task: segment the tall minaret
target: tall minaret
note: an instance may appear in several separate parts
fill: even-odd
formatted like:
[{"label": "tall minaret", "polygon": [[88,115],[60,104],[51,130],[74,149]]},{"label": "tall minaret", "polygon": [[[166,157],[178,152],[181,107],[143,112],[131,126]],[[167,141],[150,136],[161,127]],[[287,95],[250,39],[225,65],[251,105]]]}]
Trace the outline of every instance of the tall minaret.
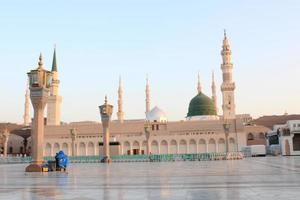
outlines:
[{"label": "tall minaret", "polygon": [[223,82],[221,86],[221,88],[223,99],[223,103],[222,107],[223,111],[223,118],[226,119],[235,119],[235,98],[234,96],[235,84],[232,79],[232,73],[233,65],[231,62],[231,52],[229,43],[228,39],[226,35],[226,31],[224,29],[224,36],[222,50],[221,52],[223,64],[222,62],[221,67],[223,74]]},{"label": "tall minaret", "polygon": [[150,110],[150,88],[149,83],[148,76],[147,74],[146,83],[146,91],[145,89],[146,97],[146,113],[145,111],[146,115]]},{"label": "tall minaret", "polygon": [[212,83],[211,87],[212,91],[212,98],[216,112],[217,113],[218,113],[217,102],[216,87],[214,77],[214,70],[212,73]]},{"label": "tall minaret", "polygon": [[202,91],[200,79],[200,75],[198,72],[198,80],[197,89],[199,95]]},{"label": "tall minaret", "polygon": [[122,83],[121,76],[119,79],[118,97],[118,110],[117,114],[118,120],[120,123],[123,123],[124,119],[123,104],[123,96]]},{"label": "tall minaret", "polygon": [[25,126],[29,126],[29,125],[31,121],[30,116],[30,95],[29,86],[27,82],[27,85],[25,93],[25,103],[24,107],[25,106],[23,119],[24,119],[23,125],[24,124]]},{"label": "tall minaret", "polygon": [[52,75],[52,82],[49,99],[48,98],[47,113],[47,125],[60,125],[61,121],[61,106],[62,98],[58,93],[59,85],[60,81],[58,79],[58,75],[56,57],[56,48],[54,48],[53,60],[52,65],[52,71],[51,69]]}]

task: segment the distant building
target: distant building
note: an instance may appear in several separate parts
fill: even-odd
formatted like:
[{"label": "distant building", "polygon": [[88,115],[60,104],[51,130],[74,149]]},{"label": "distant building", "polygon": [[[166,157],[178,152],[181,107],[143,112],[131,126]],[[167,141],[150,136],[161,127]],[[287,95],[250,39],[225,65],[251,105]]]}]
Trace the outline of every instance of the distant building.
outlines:
[{"label": "distant building", "polygon": [[287,115],[283,114],[285,115],[277,115],[263,116],[256,119],[250,122],[253,124],[257,125],[261,125],[270,128],[268,129],[273,129],[273,126],[279,124],[285,124],[287,121],[292,120],[300,120],[300,115],[292,114],[294,115]]},{"label": "distant building", "polygon": [[287,155],[285,156],[294,155],[300,155],[300,120],[290,120],[283,124],[274,125],[273,130],[269,131],[267,135],[268,139],[268,142],[269,146],[274,145],[279,145],[282,155]]}]

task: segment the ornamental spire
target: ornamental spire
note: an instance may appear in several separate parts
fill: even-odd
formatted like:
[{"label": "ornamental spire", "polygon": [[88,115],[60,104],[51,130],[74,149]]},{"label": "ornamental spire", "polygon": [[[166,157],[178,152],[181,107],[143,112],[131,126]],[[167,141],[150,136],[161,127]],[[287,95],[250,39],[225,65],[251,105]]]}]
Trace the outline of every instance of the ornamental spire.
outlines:
[{"label": "ornamental spire", "polygon": [[38,65],[38,69],[42,69],[43,67],[43,62],[42,53],[40,53]]},{"label": "ornamental spire", "polygon": [[214,69],[212,72],[212,85],[215,85],[215,80],[214,73]]},{"label": "ornamental spire", "polygon": [[224,32],[223,47],[223,51],[227,51],[226,50],[230,51],[230,47],[228,38],[227,37],[226,31],[224,28]]},{"label": "ornamental spire", "polygon": [[150,89],[148,75],[146,77],[146,91],[145,89],[146,97],[146,112],[147,114],[150,110]]},{"label": "ornamental spire", "polygon": [[123,123],[124,118],[123,105],[123,97],[122,82],[121,77],[120,75],[119,80],[118,96],[118,109],[117,116],[120,123]]},{"label": "ornamental spire", "polygon": [[105,104],[106,106],[108,102],[107,99],[107,95],[105,95]]},{"label": "ornamental spire", "polygon": [[211,87],[212,91],[212,101],[213,101],[216,113],[218,113],[217,102],[216,87],[214,77],[214,71],[212,71],[212,83]]},{"label": "ornamental spire", "polygon": [[30,122],[30,99],[29,84],[27,80],[27,85],[25,93],[25,99],[24,110],[24,114],[23,118],[24,120],[23,124],[26,126],[29,126]]},{"label": "ornamental spire", "polygon": [[223,44],[221,52],[222,57],[223,61],[223,65],[231,64],[231,52],[228,38],[226,32],[226,30],[224,30],[224,35]]},{"label": "ornamental spire", "polygon": [[57,72],[57,68],[56,55],[56,44],[54,47],[53,59],[52,66],[52,72],[55,72],[53,71]]},{"label": "ornamental spire", "polygon": [[200,76],[199,71],[198,74],[198,82],[197,87],[198,93],[201,93],[202,89],[201,90]]}]

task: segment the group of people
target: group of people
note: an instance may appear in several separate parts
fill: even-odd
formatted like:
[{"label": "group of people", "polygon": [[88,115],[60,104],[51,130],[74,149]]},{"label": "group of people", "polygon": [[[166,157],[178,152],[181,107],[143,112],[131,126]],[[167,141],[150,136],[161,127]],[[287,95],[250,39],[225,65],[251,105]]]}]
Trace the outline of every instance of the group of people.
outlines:
[{"label": "group of people", "polygon": [[48,162],[44,167],[48,168],[47,172],[48,171],[62,171],[62,170],[66,171],[67,165],[68,167],[69,160],[68,156],[62,151],[59,151],[57,154],[56,152],[55,161],[48,161]]}]

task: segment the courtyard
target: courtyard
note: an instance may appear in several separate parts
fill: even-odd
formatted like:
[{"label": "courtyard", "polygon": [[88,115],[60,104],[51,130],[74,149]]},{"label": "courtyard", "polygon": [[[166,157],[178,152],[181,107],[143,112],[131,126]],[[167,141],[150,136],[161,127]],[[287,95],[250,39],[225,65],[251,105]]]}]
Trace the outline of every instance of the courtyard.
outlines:
[{"label": "courtyard", "polygon": [[299,199],[300,193],[300,157],[263,157],[259,158],[249,158],[242,160],[214,161],[174,162],[137,163],[87,164],[71,164],[67,173],[24,173],[25,165],[21,164],[9,165],[0,165],[0,199],[7,199],[11,200],[16,199],[76,199],[80,200],[87,199],[228,199],[232,200],[239,199],[248,199],[246,200],[259,199]]}]

